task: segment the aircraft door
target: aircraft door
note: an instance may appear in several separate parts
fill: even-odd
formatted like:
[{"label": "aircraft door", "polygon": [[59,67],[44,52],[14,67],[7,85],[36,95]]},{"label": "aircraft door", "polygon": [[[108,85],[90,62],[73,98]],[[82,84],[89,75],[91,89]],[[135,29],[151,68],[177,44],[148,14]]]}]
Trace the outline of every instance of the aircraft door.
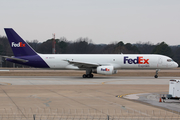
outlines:
[{"label": "aircraft door", "polygon": [[158,61],[157,67],[158,67],[162,66],[163,62],[161,56],[160,58],[159,56]]},{"label": "aircraft door", "polygon": [[167,61],[164,61],[167,59],[164,58],[163,60],[163,57],[159,57],[158,63],[158,67],[167,68],[168,66]]}]

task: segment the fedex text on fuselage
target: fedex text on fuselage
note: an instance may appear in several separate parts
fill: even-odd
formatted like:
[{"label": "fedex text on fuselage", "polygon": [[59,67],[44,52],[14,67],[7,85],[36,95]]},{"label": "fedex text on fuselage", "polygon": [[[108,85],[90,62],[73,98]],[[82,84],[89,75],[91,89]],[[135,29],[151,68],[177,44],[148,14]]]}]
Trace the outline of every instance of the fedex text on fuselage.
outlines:
[{"label": "fedex text on fuselage", "polygon": [[134,59],[130,58],[127,56],[125,56],[124,59],[124,64],[127,64],[125,63],[130,64],[149,64],[148,60],[149,62],[149,59],[144,59],[142,58],[144,57],[140,56]]}]

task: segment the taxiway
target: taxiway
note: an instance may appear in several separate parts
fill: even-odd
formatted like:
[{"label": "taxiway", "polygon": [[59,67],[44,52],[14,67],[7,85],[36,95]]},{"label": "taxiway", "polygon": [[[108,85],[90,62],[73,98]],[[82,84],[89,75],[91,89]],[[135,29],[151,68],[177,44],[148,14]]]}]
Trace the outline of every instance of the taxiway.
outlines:
[{"label": "taxiway", "polygon": [[[177,106],[178,102],[169,104],[163,103],[163,104],[158,102],[158,98],[160,94],[168,93],[168,85],[170,79],[178,79],[178,77],[160,77],[156,80],[154,77],[122,76],[95,76],[94,78],[84,79],[80,77],[74,76],[0,76],[0,112],[4,114],[7,113],[19,113],[25,115],[31,113],[37,113],[37,112],[41,114],[45,112],[47,113],[58,112],[62,114],[68,113],[68,115],[70,110],[74,115],[79,113],[84,114],[94,114],[109,115],[120,114],[129,116],[130,115],[143,116],[147,117],[154,116],[154,113],[161,111],[161,114],[167,115],[171,116],[175,114],[174,111],[179,112],[175,109],[180,109],[180,108],[172,109],[168,106]],[[125,97],[131,95],[136,95],[141,94],[136,99],[131,99]],[[155,99],[149,99],[152,95],[156,94]],[[150,103],[162,104],[159,106]],[[143,93],[148,93],[148,95],[143,95]],[[122,97],[116,97],[118,96],[124,96]]]}]

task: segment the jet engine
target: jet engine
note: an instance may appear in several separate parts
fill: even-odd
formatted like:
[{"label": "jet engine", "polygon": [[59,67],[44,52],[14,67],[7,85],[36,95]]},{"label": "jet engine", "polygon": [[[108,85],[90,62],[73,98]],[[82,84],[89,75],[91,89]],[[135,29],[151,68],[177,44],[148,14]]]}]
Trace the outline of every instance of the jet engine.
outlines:
[{"label": "jet engine", "polygon": [[92,72],[95,73],[99,74],[110,75],[118,73],[116,72],[118,71],[113,69],[115,68],[112,66],[100,66],[95,69],[92,69]]}]

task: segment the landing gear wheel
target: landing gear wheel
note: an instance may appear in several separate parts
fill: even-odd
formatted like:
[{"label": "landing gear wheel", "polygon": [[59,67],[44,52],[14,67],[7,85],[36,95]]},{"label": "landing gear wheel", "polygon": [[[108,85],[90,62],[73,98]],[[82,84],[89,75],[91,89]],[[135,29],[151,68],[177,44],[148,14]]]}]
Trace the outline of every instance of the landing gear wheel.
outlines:
[{"label": "landing gear wheel", "polygon": [[87,78],[87,75],[85,74],[84,73],[82,77],[84,78]]},{"label": "landing gear wheel", "polygon": [[156,73],[154,77],[157,78],[158,78],[158,71],[160,71],[160,69],[156,69]]},{"label": "landing gear wheel", "polygon": [[156,78],[158,78],[158,75],[153,76]]},{"label": "landing gear wheel", "polygon": [[93,78],[93,74],[87,74],[87,78]]},{"label": "landing gear wheel", "polygon": [[93,78],[94,75],[92,74],[83,74],[82,77],[85,78]]},{"label": "landing gear wheel", "polygon": [[85,74],[81,77],[86,78],[93,78],[92,69],[93,68],[87,68],[86,70],[86,74]]},{"label": "landing gear wheel", "polygon": [[90,74],[90,75],[92,79],[94,75],[92,74]]},{"label": "landing gear wheel", "polygon": [[90,74],[87,74],[87,78],[91,78]]}]

